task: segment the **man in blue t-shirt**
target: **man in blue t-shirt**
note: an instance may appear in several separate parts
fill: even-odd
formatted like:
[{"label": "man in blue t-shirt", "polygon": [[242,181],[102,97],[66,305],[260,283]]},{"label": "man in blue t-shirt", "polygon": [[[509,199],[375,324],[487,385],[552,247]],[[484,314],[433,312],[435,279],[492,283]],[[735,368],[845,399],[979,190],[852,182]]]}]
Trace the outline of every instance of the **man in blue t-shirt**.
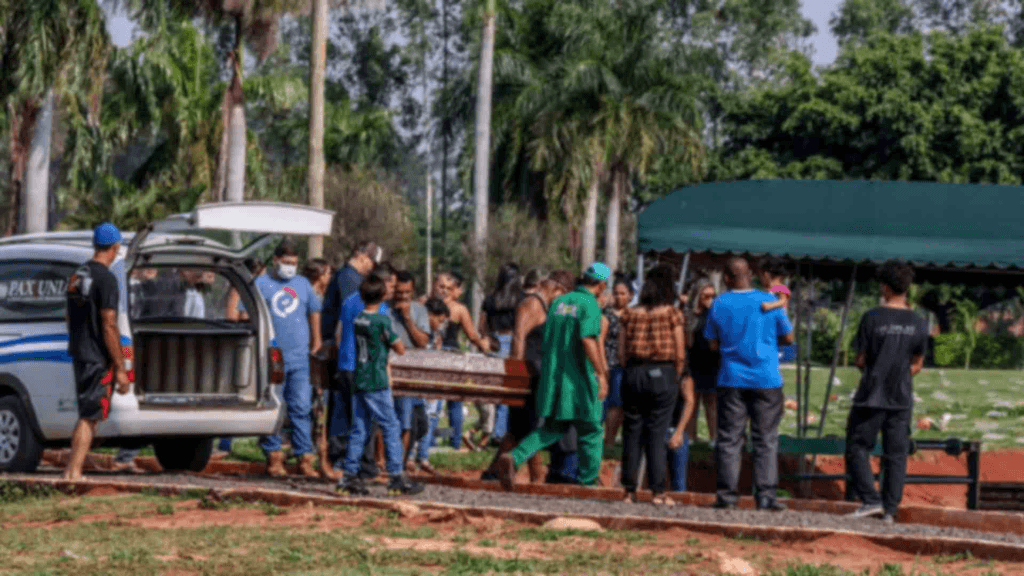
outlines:
[{"label": "man in blue t-shirt", "polygon": [[[318,352],[322,344],[320,325],[321,302],[305,276],[298,275],[298,257],[295,245],[286,239],[274,250],[273,269],[255,279],[255,285],[266,302],[270,312],[277,346],[283,353],[285,380],[282,391],[292,428],[291,437],[293,452],[300,461],[300,474],[309,477],[320,477],[314,467],[315,454],[313,450],[311,413],[312,389],[310,378],[310,354]],[[273,476],[282,476],[286,474],[280,436],[276,434],[260,438],[260,445],[268,460],[267,474]]]},{"label": "man in blue t-shirt", "polygon": [[[330,438],[329,457],[334,464],[334,470],[340,470],[346,453],[351,422],[352,399],[356,352],[354,321],[364,310],[365,304],[358,290],[346,298],[341,306],[339,315],[340,333],[338,361],[337,389],[333,395],[328,430]],[[379,473],[375,458],[378,426],[374,423],[370,428],[364,448],[359,477],[364,478],[374,478]],[[395,276],[393,269],[385,262],[376,266],[372,274],[384,282],[386,290],[385,300],[389,300],[394,292]],[[378,314],[390,315],[390,310],[387,302],[382,302]]]},{"label": "man in blue t-shirt", "polygon": [[778,511],[786,508],[776,500],[778,431],[784,407],[783,382],[779,369],[778,343],[793,344],[792,325],[782,308],[763,312],[760,304],[776,300],[770,293],[752,290],[750,265],[744,258],[729,259],[723,279],[730,291],[718,297],[710,310],[704,334],[712,349],[721,350],[721,364],[717,381],[718,399],[718,433],[715,445],[715,456],[717,475],[717,508],[735,508],[738,498],[738,485],[743,445],[748,419],[750,423],[753,450],[753,475],[758,509]]}]

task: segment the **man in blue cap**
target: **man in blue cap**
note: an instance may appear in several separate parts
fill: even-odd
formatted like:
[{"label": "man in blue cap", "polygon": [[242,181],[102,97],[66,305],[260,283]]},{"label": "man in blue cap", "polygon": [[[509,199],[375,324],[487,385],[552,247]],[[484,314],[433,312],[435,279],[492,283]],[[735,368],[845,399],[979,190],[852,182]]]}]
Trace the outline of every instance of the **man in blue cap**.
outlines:
[{"label": "man in blue cap", "polygon": [[[106,418],[109,410],[109,400],[115,382],[119,393],[124,394],[130,390],[127,368],[122,357],[120,333],[117,321],[119,302],[119,288],[117,280],[109,268],[117,257],[122,237],[120,232],[112,223],[103,223],[96,228],[93,235],[94,255],[92,259],[79,267],[69,279],[67,290],[67,312],[69,339],[69,354],[72,358],[76,384],[79,419],[73,432],[71,455],[63,477],[68,480],[81,480],[83,463],[92,443],[98,422]],[[108,370],[114,375],[109,385],[102,382]]]},{"label": "man in blue cap", "polygon": [[570,427],[575,426],[578,438],[580,484],[592,485],[597,481],[603,450],[602,403],[607,393],[607,368],[599,343],[601,312],[597,298],[606,288],[611,271],[604,263],[594,263],[585,270],[575,290],[556,299],[551,305],[545,327],[541,378],[536,393],[536,416],[543,419],[543,424],[525,437],[512,453],[502,456],[497,464],[499,478],[505,490],[514,487],[516,469],[536,453],[559,441]]}]

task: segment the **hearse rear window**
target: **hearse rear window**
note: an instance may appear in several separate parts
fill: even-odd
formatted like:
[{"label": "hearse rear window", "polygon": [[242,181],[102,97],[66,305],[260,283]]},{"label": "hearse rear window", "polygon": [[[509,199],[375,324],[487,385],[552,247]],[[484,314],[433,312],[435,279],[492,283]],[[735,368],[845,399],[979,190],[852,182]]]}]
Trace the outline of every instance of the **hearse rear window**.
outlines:
[{"label": "hearse rear window", "polygon": [[23,261],[0,263],[0,322],[39,320],[64,320],[66,315],[66,297],[67,283],[76,266],[65,263]]}]

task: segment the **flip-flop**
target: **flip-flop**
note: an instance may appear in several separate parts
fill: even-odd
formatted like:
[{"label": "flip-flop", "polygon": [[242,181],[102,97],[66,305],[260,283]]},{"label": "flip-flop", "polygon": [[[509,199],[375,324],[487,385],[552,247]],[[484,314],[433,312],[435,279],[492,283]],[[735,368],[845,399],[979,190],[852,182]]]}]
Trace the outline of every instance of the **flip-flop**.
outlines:
[{"label": "flip-flop", "polygon": [[660,506],[671,507],[675,506],[675,502],[670,497],[663,495],[659,494],[652,498],[652,504],[655,506]]}]

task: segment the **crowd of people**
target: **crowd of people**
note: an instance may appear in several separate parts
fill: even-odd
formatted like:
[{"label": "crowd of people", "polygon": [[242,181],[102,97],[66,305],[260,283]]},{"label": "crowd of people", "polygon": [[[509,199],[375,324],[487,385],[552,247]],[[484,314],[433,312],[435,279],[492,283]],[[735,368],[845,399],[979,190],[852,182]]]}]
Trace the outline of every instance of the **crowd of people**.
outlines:
[{"label": "crowd of people", "polygon": [[[435,473],[428,460],[446,404],[452,449],[494,444],[498,451],[483,477],[514,487],[518,468],[527,464],[530,482],[598,484],[603,454],[622,432],[621,484],[626,502],[635,502],[642,485],[641,462],[654,505],[673,506],[671,492],[685,491],[690,440],[696,438],[699,408],[703,408],[716,469],[717,508],[736,507],[742,452],[749,435],[756,507],[773,512],[786,509],[776,498],[778,431],[784,411],[783,379],[779,364],[779,345],[793,344],[793,329],[786,314],[790,296],[780,260],[762,259],[756,273],[745,258],[729,258],[722,275],[727,292],[718,295],[714,283],[700,278],[684,293],[674,268],[662,265],[649,271],[640,289],[599,262],[579,274],[535,268],[521,274],[515,263],[503,265],[476,325],[462,301],[464,279],[454,271],[441,271],[420,297],[414,274],[390,266],[375,243],[360,243],[337,271],[321,258],[308,261],[300,271],[297,247],[285,240],[275,249],[271,266],[249,262],[259,294],[266,300],[284,365],[283,399],[287,406],[291,449],[304,476],[334,479],[341,494],[367,494],[366,480],[378,477],[378,463],[385,462],[391,495],[416,494],[424,488],[406,478],[409,471]],[[909,439],[913,375],[921,370],[927,334],[922,321],[906,304],[914,270],[902,262],[889,262],[879,267],[882,305],[864,315],[854,343],[863,377],[848,418],[847,467],[853,493],[864,502],[856,516],[880,516],[891,522],[901,498]],[[523,407],[477,405],[480,420],[473,431],[465,428],[463,403],[392,395],[389,358],[413,348],[456,351],[465,346],[500,357],[524,360],[530,372],[530,396]],[[69,295],[69,325],[81,404],[90,410],[76,430],[70,476],[80,474],[81,444],[91,439],[102,396],[87,361],[96,355],[110,355],[113,385],[125,387],[118,346],[104,342],[119,305],[116,283],[107,269],[121,234],[107,224],[96,231],[96,258],[76,272]],[[270,476],[286,475],[281,437],[274,435],[260,438]],[[882,435],[884,482],[878,493],[868,459],[880,431]],[[337,360],[318,390],[313,384],[310,358],[325,359],[335,349]],[[244,319],[247,313],[237,293],[228,293],[225,318]],[[195,313],[203,298],[189,299],[187,289],[174,304],[186,318]],[[205,271],[192,271],[180,281],[191,290],[209,280]],[[546,475],[538,454],[551,451]],[[118,460],[130,460],[131,451],[123,451]],[[764,290],[754,289],[756,275]]]}]

